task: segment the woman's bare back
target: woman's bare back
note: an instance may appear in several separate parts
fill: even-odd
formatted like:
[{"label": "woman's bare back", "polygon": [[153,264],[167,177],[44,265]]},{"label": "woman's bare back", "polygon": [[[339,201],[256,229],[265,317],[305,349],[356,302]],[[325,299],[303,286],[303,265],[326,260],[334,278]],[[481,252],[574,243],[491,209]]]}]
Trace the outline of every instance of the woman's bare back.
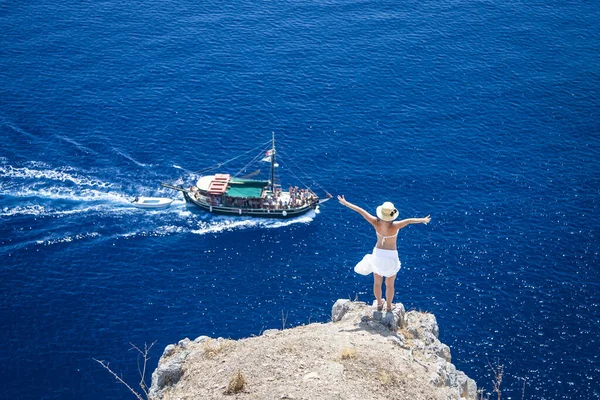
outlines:
[{"label": "woman's bare back", "polygon": [[376,231],[377,238],[377,242],[375,247],[388,250],[397,250],[397,236],[399,231],[401,227],[390,222],[385,221],[377,220],[375,224],[373,225]]}]

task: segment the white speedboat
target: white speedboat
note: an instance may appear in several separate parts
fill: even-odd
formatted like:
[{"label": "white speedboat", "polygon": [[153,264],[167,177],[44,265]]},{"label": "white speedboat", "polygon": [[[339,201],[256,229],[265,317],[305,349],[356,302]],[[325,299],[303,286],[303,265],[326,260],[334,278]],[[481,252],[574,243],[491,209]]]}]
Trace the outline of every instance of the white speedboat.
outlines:
[{"label": "white speedboat", "polygon": [[132,206],[143,209],[163,209],[169,207],[174,200],[169,198],[147,197],[136,197],[132,202]]}]

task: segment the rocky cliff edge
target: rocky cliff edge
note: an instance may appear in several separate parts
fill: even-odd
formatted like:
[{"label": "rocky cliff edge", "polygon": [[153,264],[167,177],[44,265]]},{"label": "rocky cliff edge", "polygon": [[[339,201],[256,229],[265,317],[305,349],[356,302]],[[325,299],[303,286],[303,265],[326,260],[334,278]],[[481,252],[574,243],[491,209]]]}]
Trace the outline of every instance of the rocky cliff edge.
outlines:
[{"label": "rocky cliff edge", "polygon": [[378,312],[373,305],[340,299],[332,307],[332,321],[328,323],[314,323],[283,330],[267,330],[260,336],[237,340],[201,336],[192,341],[187,339],[166,347],[152,378],[150,400],[199,399],[264,399],[290,400],[343,399],[369,400],[390,399],[425,400],[476,399],[476,383],[452,365],[450,348],[438,340],[439,329],[434,314],[412,311],[406,312],[402,304],[396,303],[392,312]]}]

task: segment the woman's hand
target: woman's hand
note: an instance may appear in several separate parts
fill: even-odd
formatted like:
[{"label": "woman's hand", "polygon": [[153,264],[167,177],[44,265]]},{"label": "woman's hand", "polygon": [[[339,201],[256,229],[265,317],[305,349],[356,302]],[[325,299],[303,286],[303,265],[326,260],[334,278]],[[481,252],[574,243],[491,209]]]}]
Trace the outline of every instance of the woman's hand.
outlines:
[{"label": "woman's hand", "polygon": [[424,224],[428,224],[430,221],[431,220],[430,215],[427,215],[424,219],[423,217],[423,222]]},{"label": "woman's hand", "polygon": [[344,195],[339,195],[337,196],[339,203],[358,213],[366,219],[369,223],[374,224],[377,222],[377,218],[373,216],[363,209],[358,206],[353,204],[349,202],[345,199]]}]

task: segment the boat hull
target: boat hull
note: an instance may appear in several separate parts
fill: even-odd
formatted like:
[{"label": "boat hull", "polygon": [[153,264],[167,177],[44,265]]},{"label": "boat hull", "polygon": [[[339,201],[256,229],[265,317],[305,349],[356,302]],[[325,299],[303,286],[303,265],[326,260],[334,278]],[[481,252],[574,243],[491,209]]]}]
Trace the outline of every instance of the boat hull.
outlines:
[{"label": "boat hull", "polygon": [[173,201],[173,199],[159,198],[141,197],[131,203],[136,208],[149,210],[164,209],[169,207]]},{"label": "boat hull", "polygon": [[219,215],[255,217],[257,218],[286,219],[294,218],[302,215],[316,208],[318,204],[318,200],[309,205],[300,208],[284,209],[272,209],[233,207],[217,206],[208,204],[197,200],[192,197],[188,191],[183,191],[186,202],[191,203],[208,212]]}]

